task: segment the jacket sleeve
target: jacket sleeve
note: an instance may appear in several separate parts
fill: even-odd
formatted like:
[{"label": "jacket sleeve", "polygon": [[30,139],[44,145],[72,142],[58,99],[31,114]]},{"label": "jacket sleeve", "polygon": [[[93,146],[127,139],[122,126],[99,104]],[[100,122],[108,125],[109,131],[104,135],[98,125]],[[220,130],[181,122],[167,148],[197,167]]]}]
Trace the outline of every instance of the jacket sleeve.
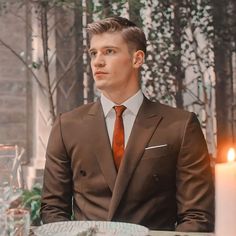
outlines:
[{"label": "jacket sleeve", "polygon": [[42,194],[41,209],[41,218],[43,223],[47,223],[59,221],[67,221],[71,219],[72,211],[72,175],[70,159],[68,155],[65,147],[63,141],[61,126],[60,115],[56,120],[53,126],[50,134],[47,148],[46,153],[46,161],[44,173],[43,188]]},{"label": "jacket sleeve", "polygon": [[185,126],[185,130],[183,135],[182,142],[177,162],[176,179],[176,187],[177,211],[178,219],[176,229],[176,231],[197,232],[209,232],[214,231],[214,187],[209,156],[205,139],[198,120],[195,114],[191,113],[191,114]]}]

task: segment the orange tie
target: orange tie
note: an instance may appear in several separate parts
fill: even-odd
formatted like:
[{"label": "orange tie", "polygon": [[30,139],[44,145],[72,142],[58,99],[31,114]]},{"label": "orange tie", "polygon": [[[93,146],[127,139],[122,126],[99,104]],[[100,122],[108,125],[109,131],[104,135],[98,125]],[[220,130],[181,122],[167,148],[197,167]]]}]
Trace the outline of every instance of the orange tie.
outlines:
[{"label": "orange tie", "polygon": [[124,154],[124,127],[123,123],[122,114],[126,108],[126,107],[122,105],[120,106],[116,106],[112,107],[115,109],[116,114],[116,118],[114,127],[113,138],[112,146],[113,152],[114,161],[117,169],[118,170],[123,156]]}]

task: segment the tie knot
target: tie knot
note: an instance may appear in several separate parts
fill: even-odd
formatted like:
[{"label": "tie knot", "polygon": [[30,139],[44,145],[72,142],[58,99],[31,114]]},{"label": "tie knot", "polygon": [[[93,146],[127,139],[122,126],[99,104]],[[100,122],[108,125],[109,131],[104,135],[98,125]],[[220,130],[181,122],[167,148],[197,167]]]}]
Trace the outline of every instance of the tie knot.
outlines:
[{"label": "tie knot", "polygon": [[123,113],[126,108],[124,105],[120,105],[118,106],[114,106],[113,108],[115,109],[116,115],[117,116],[119,117],[122,116]]}]

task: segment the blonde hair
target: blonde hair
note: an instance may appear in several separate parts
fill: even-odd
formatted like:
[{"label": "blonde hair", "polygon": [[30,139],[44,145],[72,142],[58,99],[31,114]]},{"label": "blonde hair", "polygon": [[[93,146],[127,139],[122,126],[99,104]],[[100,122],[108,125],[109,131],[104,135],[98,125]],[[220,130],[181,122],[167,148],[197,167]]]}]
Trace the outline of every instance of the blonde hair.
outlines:
[{"label": "blonde hair", "polygon": [[88,24],[87,29],[90,41],[93,36],[94,35],[101,34],[107,32],[111,33],[116,32],[121,32],[121,34],[123,38],[128,45],[130,50],[142,50],[146,55],[146,38],[144,32],[134,23],[125,18],[116,16],[113,16]]}]

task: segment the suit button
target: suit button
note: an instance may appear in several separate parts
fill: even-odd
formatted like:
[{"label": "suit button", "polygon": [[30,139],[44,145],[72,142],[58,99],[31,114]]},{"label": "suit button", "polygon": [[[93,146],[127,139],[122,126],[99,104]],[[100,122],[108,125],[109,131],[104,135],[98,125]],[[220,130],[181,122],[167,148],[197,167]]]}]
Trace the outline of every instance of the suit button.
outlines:
[{"label": "suit button", "polygon": [[159,180],[159,178],[158,174],[153,174],[153,177],[156,182],[160,181]]},{"label": "suit button", "polygon": [[86,176],[86,171],[82,170],[80,170],[80,175],[84,177]]}]

